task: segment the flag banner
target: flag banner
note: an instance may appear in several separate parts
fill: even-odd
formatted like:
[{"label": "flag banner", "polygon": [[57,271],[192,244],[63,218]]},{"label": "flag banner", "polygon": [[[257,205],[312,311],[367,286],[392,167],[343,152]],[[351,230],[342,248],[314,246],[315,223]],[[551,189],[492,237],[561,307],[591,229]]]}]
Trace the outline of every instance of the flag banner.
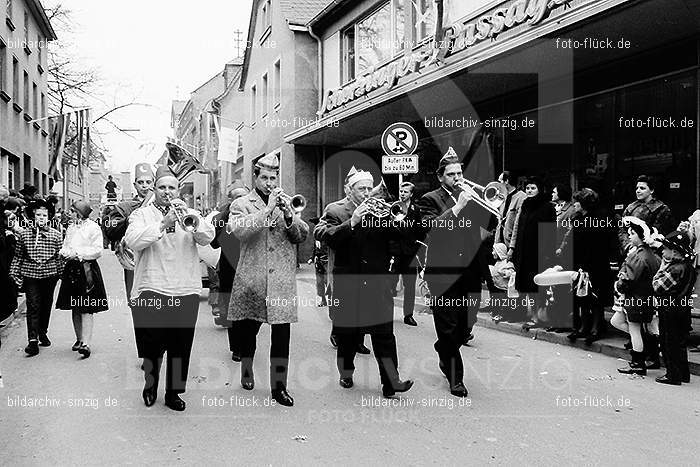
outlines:
[{"label": "flag banner", "polygon": [[236,163],[238,156],[240,138],[240,134],[238,131],[231,128],[221,127],[219,131],[218,161],[223,161],[232,163]]},{"label": "flag banner", "polygon": [[71,120],[71,113],[67,113],[58,116],[52,132],[52,138],[54,143],[53,148],[53,152],[51,156],[51,161],[49,171],[53,178],[58,181],[63,180],[63,175],[62,171],[63,165],[63,153],[64,149],[66,132]]}]

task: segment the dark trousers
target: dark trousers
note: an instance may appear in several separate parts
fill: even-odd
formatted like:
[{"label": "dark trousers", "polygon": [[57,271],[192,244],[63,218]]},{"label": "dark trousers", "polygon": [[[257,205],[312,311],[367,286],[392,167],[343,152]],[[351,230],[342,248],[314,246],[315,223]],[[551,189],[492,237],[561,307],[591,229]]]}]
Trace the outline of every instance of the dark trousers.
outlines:
[{"label": "dark trousers", "polygon": [[602,335],[605,330],[605,325],[604,310],[598,299],[590,295],[583,297],[574,296],[574,304],[572,320],[573,329],[584,335]]},{"label": "dark trousers", "polygon": [[677,308],[672,310],[662,309],[659,312],[659,326],[661,346],[667,376],[671,379],[677,381],[689,378],[690,373],[689,370],[687,348],[687,342],[689,333],[688,328],[688,318],[690,315],[690,308],[680,310]]},{"label": "dark trousers", "polygon": [[[272,390],[281,389],[286,388],[287,384],[290,338],[291,327],[289,323],[271,325],[270,370],[270,386]],[[253,361],[256,349],[256,337],[263,322],[247,319],[234,322],[234,329],[237,329],[240,341],[241,363],[241,375],[242,379],[252,378]]]},{"label": "dark trousers", "polygon": [[130,270],[124,269],[124,277],[126,293],[127,297],[127,301],[131,299],[130,298],[133,286],[134,275],[134,271]]},{"label": "dark trousers", "polygon": [[412,315],[414,311],[415,301],[416,280],[417,270],[415,264],[415,255],[399,255],[397,258],[396,272],[402,277],[404,290],[403,311],[404,317]]},{"label": "dark trousers", "polygon": [[371,338],[373,351],[378,365],[382,385],[392,386],[394,382],[399,381],[396,341],[393,331],[393,321],[382,324],[360,328],[334,327],[338,344],[337,353],[337,364],[339,372],[341,378],[347,378],[352,376],[355,369],[354,360],[358,347],[365,334],[370,334]]},{"label": "dark trousers", "polygon": [[144,360],[144,372],[147,385],[158,384],[161,363],[165,353],[167,366],[166,373],[166,392],[175,393],[181,393],[185,392],[192,346],[198,314],[199,296],[194,294],[185,296],[167,296],[153,292],[142,292],[132,305],[132,311],[137,331],[137,346]]},{"label": "dark trousers", "polygon": [[227,321],[227,331],[229,346],[229,350],[232,352],[240,355],[240,343],[241,339],[240,334],[240,321]]},{"label": "dark trousers", "polygon": [[[462,382],[464,374],[463,364],[460,349],[476,320],[476,314],[478,307],[466,307],[469,299],[468,295],[458,282],[447,289],[441,296],[436,298],[436,302],[432,307],[433,317],[437,338],[434,347],[438,354],[441,368],[451,385]],[[452,301],[452,303],[439,302],[440,297],[445,301]]]},{"label": "dark trousers", "polygon": [[26,296],[26,317],[28,340],[37,340],[39,336],[42,336],[47,334],[53,302],[54,292],[59,277],[52,277],[41,279],[36,279],[25,277],[23,279],[23,285]]}]

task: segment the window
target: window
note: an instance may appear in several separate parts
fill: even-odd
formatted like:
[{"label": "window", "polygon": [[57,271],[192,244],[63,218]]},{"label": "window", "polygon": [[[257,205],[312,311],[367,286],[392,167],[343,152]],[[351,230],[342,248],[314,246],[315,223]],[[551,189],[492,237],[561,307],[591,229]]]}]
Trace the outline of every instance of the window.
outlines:
[{"label": "window", "polygon": [[281,91],[282,87],[281,76],[281,63],[279,59],[274,65],[274,107],[276,108],[281,105]]},{"label": "window", "polygon": [[[406,38],[405,29],[407,0],[389,0],[343,33],[342,41],[343,53],[343,83],[350,81],[366,70],[380,65],[391,59],[407,46],[411,38]],[[422,0],[427,3],[433,0]]]},{"label": "window", "polygon": [[[422,40],[430,36],[434,35],[435,31],[436,18],[435,13],[435,2],[432,0],[417,0],[414,5],[417,11],[416,12],[415,31],[417,42]],[[460,3],[458,2],[450,2],[450,5],[456,3]]]},{"label": "window", "polygon": [[38,64],[42,66],[42,42],[41,37],[38,33],[37,38],[36,45]]},{"label": "window", "polygon": [[262,78],[262,85],[261,108],[261,112],[262,118],[266,116],[268,112],[268,75],[269,74],[265,73]]},{"label": "window", "polygon": [[14,156],[8,156],[8,188],[16,190],[20,188],[19,171],[19,159]]},{"label": "window", "polygon": [[49,190],[47,179],[47,175],[44,173],[42,173],[42,193],[45,197],[47,194],[48,196]]},{"label": "window", "polygon": [[24,15],[24,31],[25,47],[29,47],[29,15],[25,10]]},{"label": "window", "polygon": [[34,82],[32,85],[32,104],[33,114],[32,114],[34,118],[39,118],[38,108],[39,106],[38,94],[38,90],[37,86]]},{"label": "window", "polygon": [[6,76],[6,47],[4,43],[0,42],[0,91],[6,91],[6,85],[5,80]]},{"label": "window", "polygon": [[343,73],[342,80],[343,84],[355,79],[355,27],[353,26],[344,32],[342,37],[343,59]]},{"label": "window", "polygon": [[24,77],[23,83],[24,89],[24,110],[28,113],[30,109],[29,108],[30,103],[29,101],[30,97],[29,78],[28,74],[25,71],[23,75]]},{"label": "window", "polygon": [[11,19],[13,18],[12,9],[12,0],[6,0],[6,13],[8,18]]},{"label": "window", "polygon": [[13,95],[16,102],[19,98],[19,92],[20,88],[19,75],[19,64],[16,58],[13,56]]},{"label": "window", "polygon": [[38,169],[34,168],[33,173],[33,186],[36,187],[38,192],[40,193],[41,191],[40,178],[40,173]]},{"label": "window", "polygon": [[23,168],[24,174],[24,183],[27,184],[31,184],[32,180],[31,156],[24,154],[23,160],[24,164]]},{"label": "window", "polygon": [[[41,96],[41,112],[40,117],[44,119],[47,115],[46,114],[46,97],[44,93],[42,91]],[[42,120],[41,124],[43,128],[46,121],[47,120]]]},{"label": "window", "polygon": [[265,0],[262,4],[261,11],[261,15],[263,31],[264,32],[271,27],[271,0]]},{"label": "window", "polygon": [[254,125],[256,121],[256,102],[257,92],[256,85],[251,86],[251,124]]}]

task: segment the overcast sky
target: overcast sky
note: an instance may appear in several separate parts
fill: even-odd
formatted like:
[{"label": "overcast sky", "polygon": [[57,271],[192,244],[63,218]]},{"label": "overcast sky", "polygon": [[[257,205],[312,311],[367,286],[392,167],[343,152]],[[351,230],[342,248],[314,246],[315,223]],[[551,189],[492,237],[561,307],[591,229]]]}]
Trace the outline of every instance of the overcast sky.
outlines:
[{"label": "overcast sky", "polygon": [[166,137],[171,135],[170,122],[171,101],[176,98],[187,100],[190,92],[223,69],[224,64],[237,55],[233,32],[240,28],[245,42],[252,0],[198,0],[194,2],[181,0],[131,0],[109,1],[81,0],[42,0],[46,8],[61,2],[70,11],[74,25],[72,34],[57,30],[59,41],[66,40],[72,44],[81,64],[97,68],[102,79],[98,98],[89,103],[93,108],[93,119],[110,108],[134,100],[154,107],[131,107],[111,114],[120,127],[141,131],[129,133],[133,138],[112,129],[110,125],[102,123],[98,128],[101,132],[109,132],[104,138],[113,171],[131,170],[134,164],[147,157],[152,163],[163,151]]}]

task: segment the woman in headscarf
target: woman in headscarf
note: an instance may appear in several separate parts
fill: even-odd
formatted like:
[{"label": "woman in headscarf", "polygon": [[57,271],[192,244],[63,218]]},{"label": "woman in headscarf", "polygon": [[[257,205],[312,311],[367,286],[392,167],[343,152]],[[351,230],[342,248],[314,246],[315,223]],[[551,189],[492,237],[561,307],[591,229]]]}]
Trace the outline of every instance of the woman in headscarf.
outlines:
[{"label": "woman in headscarf", "polygon": [[71,223],[68,228],[60,253],[67,261],[57,302],[57,308],[65,310],[72,310],[72,319],[76,337],[76,341],[72,347],[72,351],[77,351],[87,359],[91,353],[90,345],[92,340],[93,328],[93,314],[108,309],[106,293],[100,269],[96,260],[101,256],[103,247],[103,238],[101,229],[89,216],[92,210],[88,203],[81,201],[75,201],[70,209]]},{"label": "woman in headscarf", "polygon": [[525,192],[527,196],[523,203],[515,223],[508,254],[512,259],[516,270],[515,287],[522,294],[527,294],[530,299],[529,304],[534,300],[534,306],[528,306],[528,313],[530,320],[525,325],[526,329],[537,325],[538,310],[544,306],[545,300],[544,294],[534,282],[534,276],[547,267],[551,261],[554,253],[556,213],[550,197],[547,196],[543,181],[537,177],[530,177],[526,182]]}]

